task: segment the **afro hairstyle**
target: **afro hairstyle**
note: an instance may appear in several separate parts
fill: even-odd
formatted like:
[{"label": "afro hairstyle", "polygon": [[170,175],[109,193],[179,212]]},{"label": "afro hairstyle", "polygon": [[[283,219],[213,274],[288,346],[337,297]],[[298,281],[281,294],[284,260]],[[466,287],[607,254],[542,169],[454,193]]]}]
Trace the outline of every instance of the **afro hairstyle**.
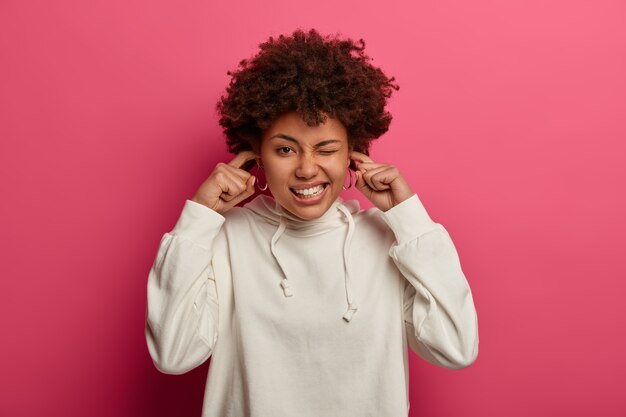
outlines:
[{"label": "afro hairstyle", "polygon": [[394,89],[399,90],[394,77],[389,78],[379,69],[370,64],[371,58],[364,53],[365,42],[320,35],[314,28],[307,32],[297,28],[291,36],[280,35],[260,44],[258,53],[251,58],[241,60],[236,70],[226,72],[232,77],[225,94],[220,97],[216,107],[219,117],[219,123],[224,132],[229,152],[236,154],[245,150],[258,150],[263,133],[280,115],[295,110],[310,127],[325,122],[325,114],[338,119],[346,128],[351,149],[368,154],[370,142],[388,131],[393,116],[384,108]]}]

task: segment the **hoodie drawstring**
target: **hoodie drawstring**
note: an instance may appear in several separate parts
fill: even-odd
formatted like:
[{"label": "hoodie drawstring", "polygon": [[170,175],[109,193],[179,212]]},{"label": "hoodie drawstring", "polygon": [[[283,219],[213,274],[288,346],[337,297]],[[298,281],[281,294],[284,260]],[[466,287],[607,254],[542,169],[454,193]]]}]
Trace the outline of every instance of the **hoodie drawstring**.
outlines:
[{"label": "hoodie drawstring", "polygon": [[[348,307],[342,318],[349,323],[352,319],[358,308],[352,293],[353,291],[348,267],[349,263],[349,252],[355,227],[353,218],[349,210],[341,204],[336,208],[343,213],[348,224],[348,229],[344,243],[343,252],[345,291]],[[280,283],[285,297],[292,297],[293,294],[287,274],[276,253],[276,246],[277,242],[287,228],[283,216],[280,216],[279,225],[270,242],[270,248],[272,255],[277,263],[283,274],[283,278]]]},{"label": "hoodie drawstring", "polygon": [[285,297],[290,297],[294,295],[290,287],[286,272],[279,260],[277,256],[275,251],[276,243],[286,228],[286,225],[284,221],[281,215],[279,225],[271,240],[270,248],[273,256],[280,268],[283,274],[284,278],[281,282],[281,286]]},{"label": "hoodie drawstring", "polygon": [[343,317],[346,322],[350,322],[350,321],[356,312],[358,308],[352,294],[352,289],[348,266],[349,262],[349,250],[351,246],[351,243],[354,230],[354,221],[348,209],[341,205],[337,207],[345,216],[348,223],[348,229],[344,245],[343,256],[344,260],[345,282],[346,299],[348,304],[348,308]]}]

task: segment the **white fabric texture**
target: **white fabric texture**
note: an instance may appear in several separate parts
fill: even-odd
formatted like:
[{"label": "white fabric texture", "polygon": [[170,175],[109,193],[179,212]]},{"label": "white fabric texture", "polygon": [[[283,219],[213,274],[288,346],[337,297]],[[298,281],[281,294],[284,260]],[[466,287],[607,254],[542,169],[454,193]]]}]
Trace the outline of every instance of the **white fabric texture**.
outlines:
[{"label": "white fabric texture", "polygon": [[453,370],[472,365],[478,354],[478,323],[473,298],[451,238],[444,227],[430,218],[416,194],[384,213],[377,209],[360,210],[358,202],[338,199],[321,218],[305,222],[284,211],[273,199],[261,195],[243,207],[235,207],[223,215],[188,199],[173,230],[163,235],[147,284],[146,340],[155,366],[164,373],[181,375],[211,358],[203,405],[203,417],[365,417],[399,417],[408,415],[408,348],[430,363]]}]

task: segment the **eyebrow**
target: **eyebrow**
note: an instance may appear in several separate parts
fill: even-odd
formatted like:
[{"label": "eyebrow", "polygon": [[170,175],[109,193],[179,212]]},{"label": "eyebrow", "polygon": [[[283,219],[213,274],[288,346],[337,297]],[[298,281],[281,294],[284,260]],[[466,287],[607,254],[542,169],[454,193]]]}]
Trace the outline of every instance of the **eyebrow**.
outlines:
[{"label": "eyebrow", "polygon": [[[300,145],[299,141],[296,139],[292,137],[285,134],[280,133],[274,135],[270,137],[270,139],[277,138],[279,138],[287,140],[295,143],[299,145]],[[318,143],[313,147],[318,148],[319,148],[329,144],[336,143],[340,143],[341,141],[337,139],[327,139],[329,140],[325,140]]]}]

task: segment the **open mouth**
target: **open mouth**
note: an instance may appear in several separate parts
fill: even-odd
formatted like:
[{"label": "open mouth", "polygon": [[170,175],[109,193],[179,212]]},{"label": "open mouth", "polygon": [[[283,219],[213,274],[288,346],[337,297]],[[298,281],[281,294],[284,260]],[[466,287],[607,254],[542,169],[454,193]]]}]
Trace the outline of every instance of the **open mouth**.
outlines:
[{"label": "open mouth", "polygon": [[290,191],[299,198],[304,199],[311,199],[316,197],[320,195],[325,189],[328,185],[328,183],[324,183],[313,187],[302,189],[298,189],[290,188]]}]

